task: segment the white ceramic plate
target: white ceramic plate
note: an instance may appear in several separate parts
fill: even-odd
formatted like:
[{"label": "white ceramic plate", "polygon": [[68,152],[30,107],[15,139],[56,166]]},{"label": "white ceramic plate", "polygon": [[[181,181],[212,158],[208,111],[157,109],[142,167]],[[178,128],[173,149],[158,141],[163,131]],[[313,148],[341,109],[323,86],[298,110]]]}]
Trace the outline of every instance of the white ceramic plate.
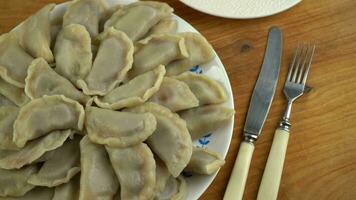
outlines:
[{"label": "white ceramic plate", "polygon": [[[224,159],[226,155],[230,144],[233,131],[234,118],[232,118],[229,122],[225,124],[219,129],[213,132],[213,134],[209,133],[204,137],[196,141],[195,140],[195,145],[201,147],[208,148],[213,150],[220,154]],[[234,108],[233,100],[233,96],[229,80],[223,65],[220,60],[218,56],[216,55],[215,59],[205,65],[192,67],[192,72],[205,74],[214,79],[219,81],[223,85],[227,92],[228,99],[225,105],[230,108]],[[216,176],[216,174],[209,176],[205,176],[193,175],[185,174],[188,186],[188,194],[187,199],[191,200],[198,199],[201,195],[208,187]],[[174,15],[173,17],[178,20],[178,32],[199,32],[195,29],[188,23],[178,16]],[[52,19],[62,16],[65,11],[66,4],[57,5],[52,14]],[[117,4],[125,4],[134,2],[134,0],[108,0],[109,5],[113,6]]]},{"label": "white ceramic plate", "polygon": [[279,13],[288,9],[298,4],[302,0],[217,0],[179,0],[188,6],[205,13],[221,17],[239,19],[245,19],[258,18],[268,16]]}]

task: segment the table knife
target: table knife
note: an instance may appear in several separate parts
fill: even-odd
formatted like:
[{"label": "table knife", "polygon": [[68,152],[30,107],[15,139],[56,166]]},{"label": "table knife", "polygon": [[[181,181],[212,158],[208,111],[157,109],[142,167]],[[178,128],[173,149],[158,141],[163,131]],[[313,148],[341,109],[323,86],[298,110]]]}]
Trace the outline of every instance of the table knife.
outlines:
[{"label": "table knife", "polygon": [[254,143],[258,138],[261,133],[262,128],[267,117],[273,98],[278,80],[279,75],[282,51],[282,34],[279,28],[273,26],[269,31],[267,45],[262,65],[251,99],[244,127],[244,139],[240,146],[239,150],[231,176],[224,195],[224,200],[242,200],[243,195],[254,148]]}]

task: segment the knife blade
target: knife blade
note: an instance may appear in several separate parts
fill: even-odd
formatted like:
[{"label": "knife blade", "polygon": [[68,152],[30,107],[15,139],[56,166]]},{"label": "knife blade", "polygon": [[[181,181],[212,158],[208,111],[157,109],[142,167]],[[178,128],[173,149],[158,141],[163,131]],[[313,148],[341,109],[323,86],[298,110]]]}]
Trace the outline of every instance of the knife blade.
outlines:
[{"label": "knife blade", "polygon": [[282,52],[282,33],[278,27],[272,27],[269,31],[266,50],[261,68],[250,102],[244,128],[244,139],[240,146],[239,150],[231,176],[224,195],[224,200],[241,200],[243,195],[252,156],[254,149],[254,142],[258,139],[269,111],[277,85],[280,67]]}]

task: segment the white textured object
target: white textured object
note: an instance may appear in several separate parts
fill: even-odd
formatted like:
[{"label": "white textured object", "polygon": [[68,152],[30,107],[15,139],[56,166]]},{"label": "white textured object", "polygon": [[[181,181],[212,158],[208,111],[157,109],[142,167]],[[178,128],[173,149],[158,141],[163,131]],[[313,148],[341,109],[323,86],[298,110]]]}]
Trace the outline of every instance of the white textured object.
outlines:
[{"label": "white textured object", "polygon": [[189,6],[195,9],[205,13],[221,17],[229,18],[242,19],[256,18],[268,16],[284,11],[298,4],[302,0],[179,0]]}]

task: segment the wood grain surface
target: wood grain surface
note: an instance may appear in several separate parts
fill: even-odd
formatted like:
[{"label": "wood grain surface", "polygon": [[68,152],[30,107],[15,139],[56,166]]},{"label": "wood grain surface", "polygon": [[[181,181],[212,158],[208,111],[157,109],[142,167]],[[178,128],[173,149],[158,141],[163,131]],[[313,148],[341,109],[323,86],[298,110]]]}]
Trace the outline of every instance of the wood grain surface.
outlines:
[{"label": "wood grain surface", "polygon": [[[227,156],[225,164],[212,184],[200,199],[211,200],[222,199],[233,165],[242,136],[242,131],[250,97],[260,68],[266,43],[267,30],[272,26],[279,26],[284,34],[284,46],[282,67],[276,95],[269,115],[255,149],[247,182],[244,199],[256,199],[258,189],[275,129],[283,113],[286,102],[282,93],[282,88],[290,59],[296,46],[300,42],[311,42],[317,45],[316,54],[308,80],[308,85],[313,89],[294,104],[292,114],[292,127],[279,196],[280,200],[356,200],[356,0],[350,0],[304,0],[297,6],[287,11],[277,15],[260,19],[246,20],[225,19],[207,15],[192,9],[175,0],[167,0],[170,5],[175,8],[175,12],[194,26],[209,40],[219,55],[228,73],[232,85],[236,110],[236,118],[233,139]],[[0,33],[6,32],[47,3],[54,2],[59,3],[65,0],[0,0]]]}]

